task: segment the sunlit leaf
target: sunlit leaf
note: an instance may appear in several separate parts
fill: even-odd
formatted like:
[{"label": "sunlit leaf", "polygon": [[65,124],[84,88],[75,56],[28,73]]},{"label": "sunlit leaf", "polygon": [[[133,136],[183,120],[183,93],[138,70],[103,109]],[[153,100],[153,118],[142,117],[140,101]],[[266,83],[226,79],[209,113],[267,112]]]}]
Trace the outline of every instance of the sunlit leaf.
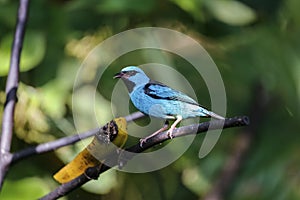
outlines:
[{"label": "sunlit leaf", "polygon": [[202,0],[172,0],[172,1],[184,10],[188,12],[193,15],[196,19],[200,19],[204,17],[203,16],[201,10]]},{"label": "sunlit leaf", "polygon": [[46,133],[49,131],[50,127],[48,123],[47,117],[41,108],[41,92],[32,87],[26,85],[21,83],[18,90],[18,103],[16,104],[15,115],[15,133],[18,137],[25,141],[29,143],[36,142],[34,143],[39,143],[51,140],[53,139],[53,136]]},{"label": "sunlit leaf", "polygon": [[56,80],[51,81],[53,82],[48,82],[42,89],[43,93],[42,100],[43,109],[45,109],[46,113],[49,115],[54,118],[61,118],[65,113],[66,107],[65,109],[65,104],[66,92],[63,85],[62,85]]},{"label": "sunlit leaf", "polygon": [[233,26],[239,26],[246,25],[251,23],[256,19],[256,15],[254,11],[249,7],[242,3],[238,1],[230,0],[210,0],[205,2],[205,4],[214,17],[220,21]]},{"label": "sunlit leaf", "polygon": [[28,177],[30,178],[26,178],[19,180],[13,181],[9,180],[5,181],[4,187],[3,188],[0,194],[0,199],[10,200],[14,200],[18,199],[27,200],[37,199],[49,192],[50,190],[46,183],[41,179],[36,177]]},{"label": "sunlit leaf", "polygon": [[[44,56],[46,47],[46,41],[44,36],[42,33],[35,31],[28,31],[25,36],[24,43],[21,55],[20,71],[22,72],[27,71],[35,67],[40,63]],[[1,56],[0,63],[0,76],[6,76],[9,70],[10,57],[13,37],[13,33],[10,33],[2,38],[0,45],[0,58]]]}]

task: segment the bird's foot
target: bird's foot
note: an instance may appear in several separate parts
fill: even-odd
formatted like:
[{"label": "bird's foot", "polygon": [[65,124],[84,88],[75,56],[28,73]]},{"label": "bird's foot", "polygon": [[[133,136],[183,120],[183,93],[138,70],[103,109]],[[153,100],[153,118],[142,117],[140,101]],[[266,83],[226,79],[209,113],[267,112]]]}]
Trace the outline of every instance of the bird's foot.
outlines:
[{"label": "bird's foot", "polygon": [[168,127],[169,122],[167,121],[166,121],[163,127],[158,130],[152,134],[146,137],[147,138],[140,139],[140,147],[143,148],[143,144],[145,144],[149,138],[153,137],[162,132],[166,130]]},{"label": "bird's foot", "polygon": [[176,126],[179,122],[180,124],[180,121],[184,118],[180,115],[179,115],[177,116],[176,117],[176,121],[172,124],[170,128],[167,132],[168,135],[170,139],[174,138],[173,132],[176,128]]},{"label": "bird's foot", "polygon": [[146,138],[140,139],[140,147],[143,148],[143,144],[145,144],[148,138],[147,136]]},{"label": "bird's foot", "polygon": [[167,132],[168,137],[171,139],[175,138],[174,137],[173,132],[175,128],[170,128]]}]

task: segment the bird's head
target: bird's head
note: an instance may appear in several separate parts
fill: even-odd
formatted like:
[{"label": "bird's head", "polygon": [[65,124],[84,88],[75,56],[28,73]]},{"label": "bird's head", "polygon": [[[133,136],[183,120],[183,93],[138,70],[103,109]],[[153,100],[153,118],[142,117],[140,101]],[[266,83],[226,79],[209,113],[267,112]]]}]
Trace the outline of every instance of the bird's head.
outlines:
[{"label": "bird's head", "polygon": [[130,93],[137,87],[146,84],[150,81],[149,77],[139,68],[134,66],[130,66],[123,68],[119,73],[115,74],[114,78],[121,78],[124,82],[128,89],[129,93]]}]

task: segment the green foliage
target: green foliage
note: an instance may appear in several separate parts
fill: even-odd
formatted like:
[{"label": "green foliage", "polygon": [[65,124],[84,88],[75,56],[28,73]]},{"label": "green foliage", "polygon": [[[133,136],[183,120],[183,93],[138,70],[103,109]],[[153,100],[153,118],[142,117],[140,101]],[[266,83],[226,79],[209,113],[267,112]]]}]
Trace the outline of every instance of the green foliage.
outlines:
[{"label": "green foliage", "polygon": [[229,25],[235,26],[239,26],[248,25],[251,23],[253,23],[256,18],[256,13],[249,7],[239,1],[230,0],[232,1],[224,0],[209,0],[205,2],[205,4],[209,11],[216,19]]},{"label": "green foliage", "polygon": [[1,199],[9,200],[13,200],[21,198],[25,200],[28,200],[37,199],[43,195],[50,191],[47,186],[43,179],[36,177],[29,177],[23,179],[14,181],[8,180],[4,183],[3,191],[5,191],[0,194]]},{"label": "green foliage", "polygon": [[[194,89],[200,103],[208,107],[210,103],[207,89],[202,80],[184,59],[167,52],[162,57],[160,51],[150,50],[131,52],[115,60],[105,72],[99,83],[96,99],[95,110],[88,110],[86,102],[92,97],[88,91],[94,89],[86,86],[78,96],[76,102],[72,102],[73,86],[80,65],[92,49],[107,38],[125,30],[138,27],[153,26],[169,28],[180,31],[192,37],[204,46],[218,66],[226,88],[228,116],[256,114],[263,116],[258,128],[255,139],[236,179],[230,184],[229,199],[299,199],[300,178],[299,173],[300,158],[299,154],[300,86],[300,43],[299,39],[300,27],[299,0],[276,1],[266,0],[261,1],[237,0],[171,0],[167,1],[149,0],[145,1],[129,0],[81,1],[83,0],[31,1],[30,12],[21,60],[21,83],[18,89],[18,102],[15,113],[14,142],[14,150],[19,150],[26,146],[52,140],[68,135],[76,134],[77,129],[74,124],[74,115],[79,120],[84,130],[91,129],[110,120],[117,106],[110,103],[113,88],[116,83],[112,78],[113,74],[127,64],[143,64],[149,60],[173,66],[187,78]],[[193,144],[181,158],[171,165],[159,171],[142,174],[132,174],[111,172],[100,177],[98,182],[88,184],[82,190],[78,189],[66,197],[70,199],[81,198],[99,198],[99,193],[110,199],[200,199],[211,189],[230,154],[236,137],[243,129],[224,130],[216,146],[208,156],[200,160],[197,155],[204,136],[197,136]],[[53,168],[49,169],[32,158],[33,168],[28,167],[29,174],[21,179],[17,177],[7,179],[0,195],[0,199],[36,199],[49,191],[49,179],[62,165],[62,161],[67,162],[87,143],[83,142],[71,147],[66,147],[53,154],[45,155],[46,159],[51,161]],[[5,99],[4,94],[5,80],[8,70],[17,6],[17,1],[0,1],[0,93],[1,115]],[[270,100],[265,111],[252,108],[253,99],[257,96],[252,89],[260,82],[268,93],[260,101]],[[169,77],[158,71],[150,75],[161,82],[170,83],[174,87],[180,88],[183,84],[182,80]],[[93,81],[98,71],[97,65],[94,69],[83,75],[85,81]],[[11,167],[10,174],[19,174],[24,170],[20,167]],[[149,124],[149,118],[139,123]],[[97,116],[97,122],[91,120],[93,115]],[[51,179],[51,186],[58,186]],[[74,105],[79,109],[74,114]],[[135,137],[129,140],[136,142]]]},{"label": "green foliage", "polygon": [[[24,45],[23,47],[20,66],[20,71],[23,72],[27,71],[35,67],[40,63],[44,56],[46,49],[45,38],[43,34],[35,31],[27,31],[26,34],[24,41]],[[10,51],[12,44],[13,37],[13,33],[11,31],[10,33],[2,38],[0,49],[1,60],[0,61],[0,66],[2,66],[0,69],[0,76],[8,75],[10,56]]]}]

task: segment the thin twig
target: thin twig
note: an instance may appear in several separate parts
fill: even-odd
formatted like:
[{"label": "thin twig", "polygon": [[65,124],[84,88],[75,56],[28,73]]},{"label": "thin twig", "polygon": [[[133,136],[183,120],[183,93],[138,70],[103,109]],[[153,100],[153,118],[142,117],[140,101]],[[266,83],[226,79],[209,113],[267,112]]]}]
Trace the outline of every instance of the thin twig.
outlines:
[{"label": "thin twig", "polygon": [[17,101],[17,94],[16,96],[18,85],[19,79],[20,59],[23,43],[27,19],[28,11],[29,0],[20,0],[20,3],[18,11],[18,16],[16,25],[16,29],[13,42],[11,55],[10,62],[10,68],[6,84],[6,101],[4,107],[2,123],[2,132],[0,146],[0,188],[2,188],[2,184],[7,171],[11,161],[11,156],[10,152],[14,122],[13,123],[14,115],[15,105]]},{"label": "thin twig", "polygon": [[97,129],[90,130],[86,132],[79,134],[74,135],[58,139],[54,141],[49,142],[37,145],[37,146],[27,148],[19,151],[13,154],[12,159],[12,163],[15,163],[20,160],[31,156],[34,155],[45,153],[68,145],[78,142],[79,140],[87,138],[92,136],[99,132],[99,128],[95,128]]},{"label": "thin twig", "polygon": [[[20,160],[28,157],[34,155],[45,153],[65,146],[76,143],[80,140],[85,139],[94,135],[100,131],[102,127],[94,129],[85,132],[70,136],[58,139],[54,141],[49,142],[37,145],[37,146],[27,148],[14,153],[12,156],[12,163],[15,163]],[[146,116],[140,112],[136,112],[124,117],[128,123],[129,122],[140,118]]]},{"label": "thin twig", "polygon": [[[92,179],[97,179],[100,174],[110,169],[110,168],[119,164],[119,155],[116,151],[108,161],[103,164],[99,170],[99,166],[92,167],[87,169],[85,173],[81,175],[69,182],[61,185],[51,192],[45,196],[40,199],[42,200],[49,200],[56,199],[63,196],[67,194],[78,187],[79,187],[87,182]],[[206,132],[208,130],[227,128],[241,126],[245,126],[249,125],[249,119],[245,115],[241,117],[237,117],[225,119],[224,125],[222,121],[213,121],[181,127],[174,130],[173,135],[175,137],[180,137],[188,135],[197,133],[197,134]],[[130,152],[139,153],[144,151],[148,149],[169,139],[169,136],[165,133],[167,132],[163,132],[148,139],[146,143],[141,147],[139,143],[130,147],[125,149],[124,153],[122,153],[122,159],[126,158],[127,161],[132,158],[134,154],[130,154],[126,155],[126,152]]]}]

